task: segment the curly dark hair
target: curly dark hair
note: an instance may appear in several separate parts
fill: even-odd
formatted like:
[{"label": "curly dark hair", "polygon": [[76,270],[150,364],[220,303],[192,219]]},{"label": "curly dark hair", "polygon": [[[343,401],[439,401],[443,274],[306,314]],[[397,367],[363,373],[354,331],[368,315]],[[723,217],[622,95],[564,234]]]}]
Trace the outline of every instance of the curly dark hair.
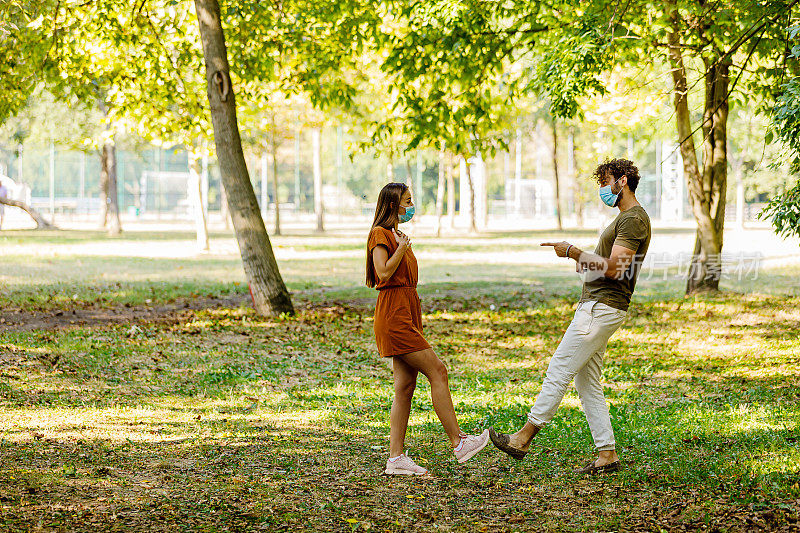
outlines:
[{"label": "curly dark hair", "polygon": [[598,165],[592,175],[599,185],[604,185],[605,178],[610,173],[614,181],[626,175],[627,179],[627,185],[632,192],[635,192],[640,179],[639,170],[630,160],[619,158],[604,161],[602,164]]}]

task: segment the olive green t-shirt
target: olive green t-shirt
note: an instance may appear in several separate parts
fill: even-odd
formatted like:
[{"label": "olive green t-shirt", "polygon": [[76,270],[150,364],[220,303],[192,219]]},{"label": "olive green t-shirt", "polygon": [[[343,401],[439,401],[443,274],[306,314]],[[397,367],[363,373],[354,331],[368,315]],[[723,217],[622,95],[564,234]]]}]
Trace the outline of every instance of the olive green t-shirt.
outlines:
[{"label": "olive green t-shirt", "polygon": [[618,215],[614,221],[603,232],[593,253],[609,259],[614,244],[621,245],[635,252],[634,260],[619,280],[603,276],[598,279],[584,283],[580,302],[591,301],[597,301],[623,311],[627,311],[630,301],[644,257],[648,249],[651,236],[651,228],[649,216],[641,206],[634,206]]}]

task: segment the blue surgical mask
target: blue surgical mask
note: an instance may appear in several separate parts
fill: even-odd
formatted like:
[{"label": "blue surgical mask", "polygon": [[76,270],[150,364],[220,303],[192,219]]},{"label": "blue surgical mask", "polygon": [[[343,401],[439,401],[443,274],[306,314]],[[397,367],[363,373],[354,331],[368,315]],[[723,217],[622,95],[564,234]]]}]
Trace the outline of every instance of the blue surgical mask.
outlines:
[{"label": "blue surgical mask", "polygon": [[615,194],[612,190],[612,185],[619,181],[617,180],[610,185],[604,186],[599,188],[599,196],[602,201],[610,207],[615,207],[618,201],[621,191]]},{"label": "blue surgical mask", "polygon": [[399,215],[399,221],[400,223],[404,223],[410,221],[413,217],[415,211],[415,207],[413,205],[405,208],[405,213]]}]

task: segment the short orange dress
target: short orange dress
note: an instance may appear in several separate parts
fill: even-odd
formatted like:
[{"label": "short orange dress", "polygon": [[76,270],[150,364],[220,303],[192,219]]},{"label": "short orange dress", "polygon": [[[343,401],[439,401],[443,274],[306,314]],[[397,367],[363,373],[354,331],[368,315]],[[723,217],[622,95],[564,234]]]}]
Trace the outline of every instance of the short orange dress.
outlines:
[{"label": "short orange dress", "polygon": [[[374,329],[378,351],[382,357],[391,357],[420,351],[431,348],[423,335],[421,304],[416,289],[418,278],[418,264],[410,247],[406,252],[397,269],[390,279],[383,281],[378,280],[376,288],[379,292],[374,315]],[[390,258],[398,248],[398,244],[391,229],[376,227],[371,230],[368,242],[368,253],[372,254],[376,246],[386,247]]]}]

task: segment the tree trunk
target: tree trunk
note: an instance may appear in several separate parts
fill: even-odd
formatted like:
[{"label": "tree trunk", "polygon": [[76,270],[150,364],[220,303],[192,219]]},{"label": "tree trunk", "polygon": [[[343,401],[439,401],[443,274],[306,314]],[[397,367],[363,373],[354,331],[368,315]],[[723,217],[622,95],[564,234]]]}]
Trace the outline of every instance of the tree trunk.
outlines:
[{"label": "tree trunk", "polygon": [[189,170],[191,179],[189,185],[195,220],[197,244],[199,252],[205,252],[209,251],[209,240],[206,216],[204,205],[204,197],[202,173],[199,156],[190,152],[189,157]]},{"label": "tree trunk", "polygon": [[415,197],[415,202],[422,207],[424,194],[423,181],[424,170],[427,166],[423,164],[422,155],[420,151],[416,151],[416,175],[414,184],[416,188]]},{"label": "tree trunk", "polygon": [[[101,195],[101,209],[100,228],[108,227],[109,235],[118,235],[122,232],[119,212],[117,186],[117,171],[115,138],[113,134],[104,144],[100,153],[101,163],[100,189]],[[106,101],[101,97],[99,101],[99,109],[106,118],[110,114]]]},{"label": "tree trunk", "polygon": [[522,130],[518,127],[516,131],[515,150],[515,179],[514,208],[514,212],[519,215],[522,209],[522,147]]},{"label": "tree trunk", "polygon": [[324,214],[323,187],[321,165],[321,132],[320,128],[313,128],[312,133],[313,167],[314,189],[314,199],[315,213],[317,221],[317,226],[316,230],[319,232],[324,232]]},{"label": "tree trunk", "polygon": [[37,224],[37,229],[58,229],[43,217],[38,211],[21,201],[0,196],[0,204],[19,208],[25,211]]},{"label": "tree trunk", "polygon": [[103,212],[102,227],[108,227],[108,233],[113,236],[121,234],[121,226],[118,203],[117,176],[116,149],[113,138],[104,144],[101,153],[101,187],[104,194],[102,200],[104,207]]},{"label": "tree trunk", "polygon": [[[410,160],[405,156],[405,164],[407,172],[407,180],[406,184],[412,196],[415,205],[418,200],[415,195],[414,186],[414,180],[412,166]],[[414,217],[409,223],[413,226],[415,226],[418,220],[418,217]],[[419,213],[416,214],[419,215]]]},{"label": "tree trunk", "polygon": [[580,186],[577,175],[577,156],[575,148],[575,139],[574,130],[571,126],[568,138],[568,172],[571,181],[572,207],[576,216],[576,223],[579,228],[582,228],[584,224],[583,217],[583,201]]},{"label": "tree trunk", "polygon": [[228,205],[227,196],[224,185],[221,181],[220,186],[220,214],[223,221],[225,230],[230,230],[231,226],[231,220],[230,213]]},{"label": "tree trunk", "polygon": [[469,193],[469,201],[468,205],[469,209],[468,216],[469,214],[469,229],[470,233],[477,233],[476,217],[475,200],[475,196],[473,180],[471,174],[471,166],[469,161],[465,156],[464,158],[467,182]]},{"label": "tree trunk", "polygon": [[511,181],[511,155],[510,150],[505,150],[503,156],[503,180],[504,200],[505,214],[508,215],[509,211],[509,196]]},{"label": "tree trunk", "polygon": [[736,180],[736,225],[738,229],[744,229],[745,191],[742,174],[741,171],[737,173]]},{"label": "tree trunk", "polygon": [[107,228],[107,224],[109,208],[108,204],[109,190],[107,163],[105,157],[104,149],[101,149],[98,154],[100,157],[100,208],[99,229]]},{"label": "tree trunk", "polygon": [[206,223],[208,225],[209,217],[209,181],[208,158],[207,146],[205,142],[203,144],[204,148],[204,152],[201,158],[201,171],[200,176],[201,180],[202,206]]},{"label": "tree trunk", "polygon": [[446,164],[445,149],[443,144],[439,152],[438,173],[438,178],[436,198],[436,235],[437,237],[441,236],[441,222],[442,220],[444,203]]},{"label": "tree trunk", "polygon": [[451,160],[446,167],[447,197],[447,215],[449,227],[452,231],[454,227],[455,219],[455,190],[453,162]]},{"label": "tree trunk", "polygon": [[555,208],[557,221],[557,229],[562,231],[563,227],[562,224],[560,195],[559,186],[558,159],[557,155],[558,143],[558,136],[557,125],[555,117],[552,117],[552,132],[553,138],[552,151],[552,155],[554,174]]},{"label": "tree trunk", "polygon": [[712,222],[710,227],[699,226],[699,232],[704,234],[697,240],[700,245],[700,250],[694,254],[692,264],[687,282],[687,293],[703,290],[718,290],[721,276],[723,236],[727,189],[727,122],[729,110],[729,99],[728,95],[730,60],[716,61],[723,54],[719,52],[714,59],[706,59],[705,88],[706,93],[702,131],[704,135],[702,186],[703,194],[701,206],[707,213]]},{"label": "tree trunk", "polygon": [[543,174],[544,142],[542,128],[542,120],[537,120],[536,123],[533,137],[535,149],[535,176],[537,179],[541,179]]},{"label": "tree trunk", "polygon": [[262,215],[262,218],[266,218],[268,212],[269,200],[269,187],[268,183],[269,179],[268,173],[269,157],[266,148],[263,148],[261,153],[260,164],[261,179],[260,180],[260,194],[261,198],[260,207]]},{"label": "tree trunk", "polygon": [[230,78],[226,47],[220,17],[220,9],[217,0],[195,0],[196,9],[205,61],[208,94],[217,155],[228,204],[254,306],[259,314],[292,314],[294,310],[289,294],[280,274],[247,169],[237,123],[234,93]]},{"label": "tree trunk", "polygon": [[729,59],[718,64],[714,58],[706,58],[705,99],[702,129],[704,136],[702,174],[699,167],[693,138],[688,101],[688,82],[681,51],[680,37],[682,30],[678,11],[672,13],[672,31],[668,36],[669,52],[674,88],[674,102],[680,146],[690,203],[698,226],[695,246],[687,280],[686,293],[718,290],[721,271],[721,258],[727,174],[727,156],[726,133],[728,110]]},{"label": "tree trunk", "polygon": [[277,157],[277,152],[275,116],[273,112],[271,119],[272,119],[271,146],[271,153],[273,173],[274,205],[275,203],[275,235],[281,235],[280,217],[279,196],[278,168]]},{"label": "tree trunk", "polygon": [[294,153],[295,157],[294,166],[294,208],[293,212],[296,218],[298,217],[301,209],[300,196],[300,142],[301,130],[298,120],[296,124],[295,134]]},{"label": "tree trunk", "polygon": [[51,139],[50,146],[50,153],[49,192],[49,208],[51,220],[55,221],[55,181],[56,183],[55,174],[55,148],[54,143]]}]

